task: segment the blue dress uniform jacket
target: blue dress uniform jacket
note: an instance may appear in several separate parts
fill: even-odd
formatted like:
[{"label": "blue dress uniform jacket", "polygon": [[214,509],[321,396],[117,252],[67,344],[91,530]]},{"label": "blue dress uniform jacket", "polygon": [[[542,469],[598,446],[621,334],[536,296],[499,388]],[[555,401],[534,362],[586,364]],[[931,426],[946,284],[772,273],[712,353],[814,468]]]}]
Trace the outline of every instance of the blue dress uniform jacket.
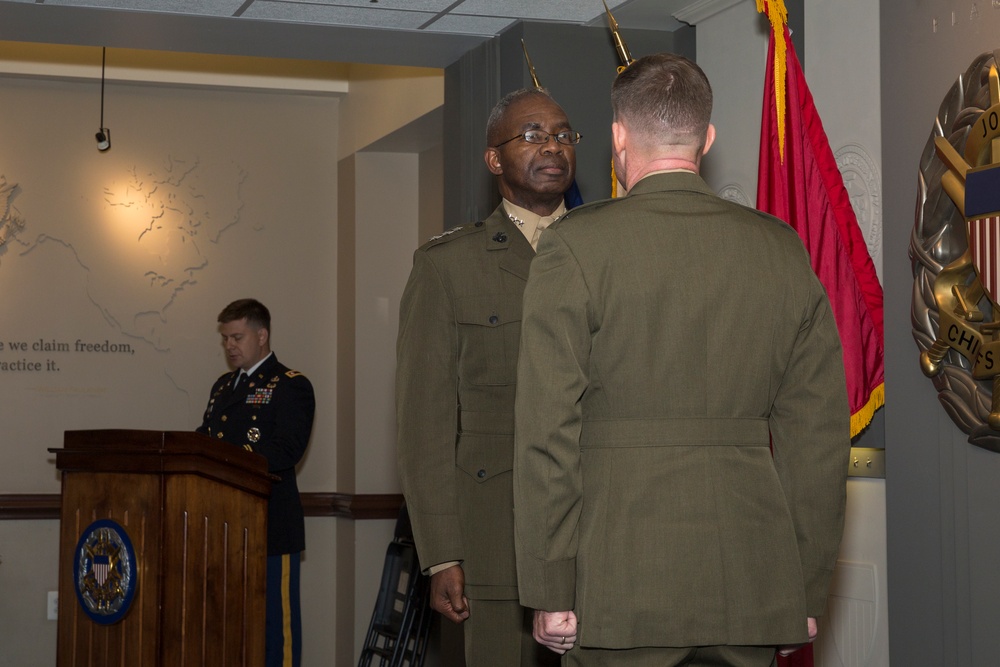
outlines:
[{"label": "blue dress uniform jacket", "polygon": [[222,375],[214,384],[202,423],[197,432],[228,442],[264,456],[268,461],[269,472],[281,478],[273,484],[268,509],[268,556],[301,552],[305,546],[303,511],[295,476],[295,467],[305,453],[313,423],[315,400],[312,385],[305,376],[280,364],[272,353],[248,379],[244,379],[233,391],[232,385],[240,370]]},{"label": "blue dress uniform jacket", "polygon": [[500,206],[486,220],[456,228],[428,242],[415,252],[413,268],[401,301],[396,382],[398,465],[421,565],[425,568],[447,561],[463,561],[467,596],[471,599],[517,600],[517,588],[513,542],[512,477],[515,384],[523,291],[534,254],[531,246]]}]

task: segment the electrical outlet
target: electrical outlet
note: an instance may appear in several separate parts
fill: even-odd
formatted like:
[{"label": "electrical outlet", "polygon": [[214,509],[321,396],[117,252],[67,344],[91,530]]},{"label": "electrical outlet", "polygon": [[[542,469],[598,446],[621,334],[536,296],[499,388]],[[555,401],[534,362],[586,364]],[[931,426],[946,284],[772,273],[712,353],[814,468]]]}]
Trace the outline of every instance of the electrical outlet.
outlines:
[{"label": "electrical outlet", "polygon": [[49,591],[47,594],[47,620],[57,620],[58,616],[58,591]]}]

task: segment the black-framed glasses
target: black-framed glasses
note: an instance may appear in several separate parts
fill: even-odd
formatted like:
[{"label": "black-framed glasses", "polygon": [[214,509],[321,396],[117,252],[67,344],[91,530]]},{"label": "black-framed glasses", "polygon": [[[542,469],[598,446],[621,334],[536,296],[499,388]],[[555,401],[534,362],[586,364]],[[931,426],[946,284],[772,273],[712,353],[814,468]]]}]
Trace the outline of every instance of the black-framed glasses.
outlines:
[{"label": "black-framed glasses", "polygon": [[582,138],[581,133],[574,131],[563,131],[556,134],[551,134],[542,130],[533,129],[526,131],[496,145],[494,148],[498,148],[503,145],[517,139],[522,139],[528,143],[537,144],[546,144],[551,136],[559,143],[565,145],[575,145],[579,143]]}]

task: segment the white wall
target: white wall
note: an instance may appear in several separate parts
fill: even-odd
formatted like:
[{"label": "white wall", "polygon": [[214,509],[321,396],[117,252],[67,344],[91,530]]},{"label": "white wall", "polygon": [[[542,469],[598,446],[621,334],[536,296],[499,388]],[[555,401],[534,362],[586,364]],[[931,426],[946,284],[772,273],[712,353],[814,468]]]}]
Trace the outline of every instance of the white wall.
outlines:
[{"label": "white wall", "polygon": [[[42,372],[6,372],[0,395],[6,407],[5,436],[20,446],[4,453],[11,465],[0,468],[0,488],[5,492],[57,492],[58,482],[46,448],[61,446],[63,430],[106,427],[188,430],[198,426],[212,381],[227,370],[217,332],[216,314],[230,300],[252,294],[270,307],[273,318],[272,344],[282,361],[311,375],[321,404],[332,399],[334,356],[325,353],[323,330],[331,327],[335,288],[330,257],[336,236],[335,191],[325,186],[335,177],[335,133],[314,131],[336,117],[336,99],[162,86],[109,85],[106,120],[112,132],[112,150],[97,152],[93,136],[98,118],[92,113],[98,98],[90,82],[10,78],[2,80],[4,104],[0,112],[0,173],[21,192],[13,201],[24,225],[5,245],[0,260],[0,289],[3,293],[0,361],[43,363]],[[65,342],[68,351],[14,351],[10,343]],[[128,353],[85,351],[76,341],[127,346]],[[333,457],[317,446],[307,455],[318,470],[332,465]],[[322,411],[317,416],[316,435],[328,433],[334,416]],[[306,488],[328,476],[311,471],[304,476]]]},{"label": "white wall", "polygon": [[[394,377],[395,373],[395,348],[400,298],[412,264],[419,209],[419,154],[362,152],[356,156],[356,249],[357,255],[356,336],[356,423],[355,480],[357,493],[401,492],[396,470]],[[385,550],[393,535],[394,521],[368,521],[356,525],[356,597],[358,609],[371,612],[377,595]],[[355,664],[359,655],[369,623],[369,616],[359,612],[355,619]]]},{"label": "white wall", "polygon": [[341,128],[342,144],[338,155],[341,159],[362,150],[372,143],[408,123],[441,106],[444,95],[444,84],[443,71],[429,68],[376,66],[353,63],[350,67],[350,80],[351,94],[346,100],[342,111]]},{"label": "white wall", "polygon": [[[31,47],[23,54],[12,43],[0,45],[0,219],[12,204],[0,247],[0,364],[41,363],[40,371],[6,371],[0,374],[0,403],[5,435],[0,444],[0,493],[59,493],[59,480],[49,448],[60,447],[64,430],[92,428],[191,430],[199,424],[211,383],[226,370],[215,322],[220,308],[237,297],[256,296],[272,309],[272,347],[283,362],[308,374],[317,392],[317,413],[310,447],[298,475],[303,492],[396,493],[392,380],[398,303],[418,235],[418,156],[371,153],[359,158],[356,231],[357,392],[357,442],[337,442],[337,324],[338,212],[337,171],[345,81],[296,82],[287,62],[278,66],[270,89],[244,74],[190,75],[212,85],[184,85],[184,66],[168,74],[127,67],[120,52],[115,66],[129,72],[107,82],[104,125],[111,128],[112,150],[96,151],[100,87],[97,70],[68,63],[82,51]],[[331,665],[339,621],[354,625],[356,657],[370,614],[393,521],[363,521],[347,532],[355,544],[338,545],[337,519],[307,518],[307,546],[302,573],[304,666]],[[45,621],[45,592],[57,588],[58,521],[0,521],[0,625],[24,641],[0,643],[0,667],[44,667],[55,663],[55,622]],[[392,69],[387,76],[363,69],[360,97],[352,103],[351,140],[372,140],[421,114],[437,90],[437,105],[443,103],[442,73],[423,70]],[[338,447],[357,447],[352,488],[338,488]],[[352,618],[337,620],[338,588],[358,586]],[[129,354],[76,351],[76,340],[128,346]],[[384,103],[415,86],[426,90],[417,105]],[[340,76],[346,68],[303,67],[305,77]],[[31,351],[37,341],[69,344],[69,351]],[[378,132],[360,122],[383,105]],[[348,571],[337,569],[338,552],[354,560]],[[17,63],[14,75],[3,75],[3,63]],[[28,351],[13,351],[11,342],[27,342]]]},{"label": "white wall", "polygon": [[48,520],[36,521],[12,521],[0,522],[0,592],[0,623],[3,629],[0,635],[3,639],[0,649],[0,667],[53,667],[56,663],[57,622],[47,620],[46,592],[57,590],[56,563],[59,541],[59,522]]},{"label": "white wall", "polygon": [[[335,471],[333,421],[335,357],[327,333],[334,329],[336,216],[335,159],[337,100],[333,97],[158,85],[108,84],[105,123],[112,131],[112,150],[100,154],[95,146],[99,89],[90,81],[37,78],[1,78],[3,106],[0,110],[0,174],[21,189],[13,204],[24,226],[7,242],[0,257],[0,341],[0,362],[38,361],[46,371],[4,373],[0,389],[5,424],[0,489],[3,493],[57,493],[60,485],[48,448],[60,447],[64,430],[95,428],[191,430],[198,425],[213,380],[227,370],[217,335],[216,313],[231,300],[249,295],[260,299],[273,311],[272,344],[281,361],[311,376],[319,405],[312,443],[301,474],[303,491],[332,490]],[[2,526],[19,536],[3,545],[17,554],[25,545],[46,542],[27,565],[34,581],[48,590],[55,590],[58,546],[50,525],[17,522]],[[332,557],[332,540],[311,536],[303,577],[308,599],[318,593],[335,595],[332,582],[315,565]],[[51,652],[51,623],[41,622],[21,634],[37,654],[9,664],[21,666]],[[128,345],[129,354],[78,351],[76,341]],[[23,605],[40,604],[44,596],[30,589],[4,585]],[[29,347],[39,340],[68,344],[69,351],[35,352]],[[0,621],[6,628],[25,623],[15,606]],[[24,576],[11,557],[3,576]],[[10,350],[11,342],[28,342],[28,352]]]},{"label": "white wall", "polygon": [[712,123],[716,126],[717,138],[702,166],[703,175],[708,183],[719,192],[726,187],[737,188],[745,199],[742,203],[754,204],[756,199],[757,175],[764,70],[767,51],[767,22],[756,13],[755,3],[746,1],[722,0],[714,3],[698,3],[712,8],[690,19],[697,21],[697,62],[712,83],[714,98]]}]

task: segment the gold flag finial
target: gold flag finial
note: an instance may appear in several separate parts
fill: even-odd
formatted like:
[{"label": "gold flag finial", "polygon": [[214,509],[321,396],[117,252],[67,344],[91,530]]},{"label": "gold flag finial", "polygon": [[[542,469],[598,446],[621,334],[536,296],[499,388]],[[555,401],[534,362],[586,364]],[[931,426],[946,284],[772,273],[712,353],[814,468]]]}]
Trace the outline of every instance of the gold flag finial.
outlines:
[{"label": "gold flag finial", "polygon": [[621,65],[618,69],[619,73],[634,61],[626,45],[619,32],[619,28],[618,24],[607,5],[606,1],[602,0],[608,20],[609,28],[611,29],[616,50],[621,61]]},{"label": "gold flag finial", "polygon": [[[610,30],[611,30],[615,47],[621,62],[617,69],[619,74],[630,65],[634,62],[627,46],[621,36],[619,30],[619,25],[609,9],[606,1],[602,0],[606,13]],[[613,160],[612,159],[611,172],[611,198],[618,198],[618,179],[615,172]]]},{"label": "gold flag finial", "polygon": [[542,90],[542,88],[537,77],[536,72],[526,48],[526,46],[523,38],[522,37],[521,42],[524,55],[535,89]]}]

